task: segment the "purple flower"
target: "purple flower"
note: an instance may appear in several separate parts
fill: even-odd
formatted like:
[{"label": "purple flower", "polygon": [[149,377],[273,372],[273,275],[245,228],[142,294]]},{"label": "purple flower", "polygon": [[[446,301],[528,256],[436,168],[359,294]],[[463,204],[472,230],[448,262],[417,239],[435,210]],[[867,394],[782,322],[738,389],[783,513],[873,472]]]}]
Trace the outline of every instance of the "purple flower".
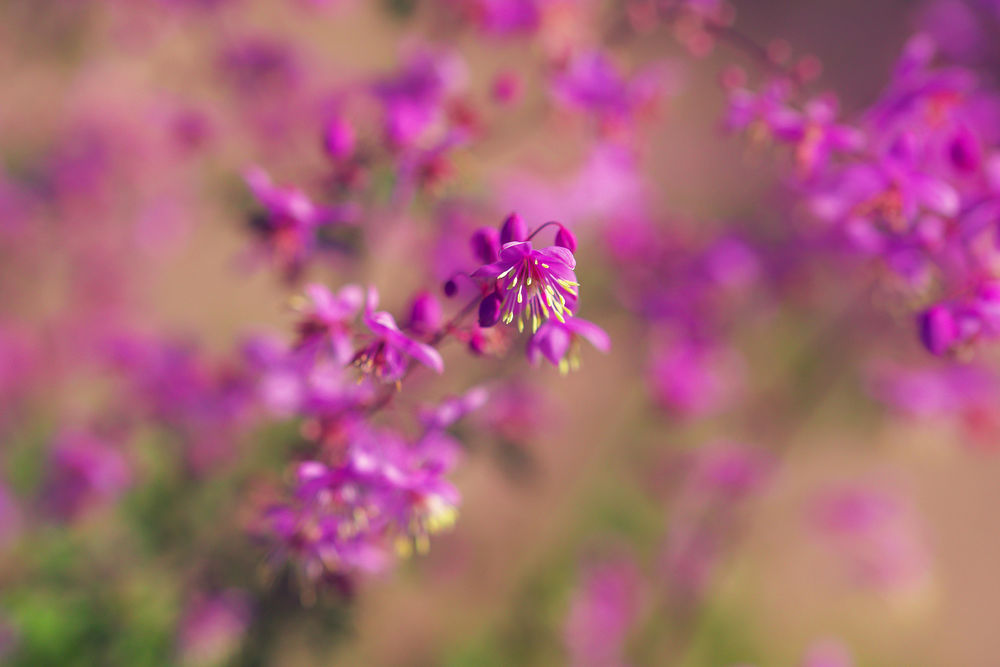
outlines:
[{"label": "purple flower", "polygon": [[400,556],[427,552],[430,534],[450,528],[455,518],[459,494],[444,477],[455,465],[459,451],[457,444],[436,429],[430,429],[416,442],[408,442],[394,431],[374,429],[359,423],[345,426],[344,450],[338,454],[336,463],[306,461],[297,466],[295,488],[291,500],[268,508],[263,518],[263,532],[278,544],[277,558],[291,558],[312,581],[329,574],[355,570],[376,571],[389,565],[388,548],[392,545]]},{"label": "purple flower", "polygon": [[407,61],[398,71],[377,81],[373,86],[373,92],[383,105],[386,136],[392,146],[410,148],[444,118],[444,106],[451,95],[463,88],[467,77],[464,63],[457,55],[435,52],[428,49],[420,49],[409,54]]},{"label": "purple flower", "polygon": [[735,352],[723,347],[706,343],[680,342],[655,353],[651,365],[650,379],[654,394],[665,408],[681,416],[696,418],[706,416],[723,410],[739,393],[742,387],[744,373],[742,360]]},{"label": "purple flower", "polygon": [[490,396],[489,391],[482,387],[476,387],[459,396],[446,399],[436,406],[423,409],[419,412],[420,421],[427,429],[436,430],[443,430],[471,412],[478,409],[486,404]]},{"label": "purple flower", "polygon": [[537,332],[540,325],[551,317],[563,323],[572,314],[576,306],[579,284],[574,273],[575,259],[570,251],[557,245],[535,251],[529,241],[507,243],[503,247],[498,261],[482,267],[473,273],[473,277],[496,281],[503,297],[501,318],[507,325],[517,319],[519,331],[523,331],[525,319],[529,322],[532,332]]},{"label": "purple flower", "polygon": [[179,657],[184,664],[201,665],[221,664],[233,656],[249,627],[251,612],[248,596],[241,591],[232,590],[212,595],[197,594],[186,606],[179,623],[177,641]]},{"label": "purple flower", "polygon": [[683,482],[673,501],[668,532],[661,557],[661,567],[672,592],[686,598],[697,598],[703,594],[717,568],[726,544],[730,542],[736,513],[749,498],[763,488],[773,469],[772,459],[766,454],[754,448],[737,443],[722,442],[700,447],[682,460]]},{"label": "purple flower", "polygon": [[374,335],[374,340],[354,356],[353,363],[366,373],[374,375],[381,380],[387,382],[394,382],[402,379],[408,367],[407,359],[411,358],[439,373],[443,372],[444,365],[441,356],[433,347],[410,338],[400,330],[392,315],[384,311],[374,311],[378,303],[378,293],[374,287],[369,287],[367,300],[363,317],[363,322]]},{"label": "purple flower", "polygon": [[125,490],[131,482],[132,475],[127,461],[115,446],[84,431],[66,431],[57,437],[51,454],[42,503],[47,510],[60,518],[70,520],[80,517],[89,511],[114,502]]},{"label": "purple flower", "polygon": [[355,285],[347,285],[334,294],[321,284],[306,285],[305,294],[308,301],[302,308],[303,317],[298,324],[299,337],[296,347],[314,356],[324,349],[328,349],[333,359],[342,364],[349,362],[353,355],[351,322],[361,308],[364,298],[363,290]]},{"label": "purple flower", "polygon": [[554,77],[551,86],[552,95],[561,104],[567,107],[593,112],[603,119],[613,120],[625,118],[632,114],[641,106],[653,100],[658,93],[661,82],[667,80],[657,68],[637,74],[630,80],[621,72],[607,55],[600,51],[580,52],[570,59],[565,68]]},{"label": "purple flower", "polygon": [[635,565],[629,559],[620,558],[589,566],[584,572],[570,604],[570,609],[565,623],[564,638],[570,657],[569,664],[579,667],[612,667],[625,665],[624,649],[628,632],[638,613],[640,586],[639,574]]},{"label": "purple flower", "polygon": [[536,366],[542,357],[555,366],[564,374],[579,367],[579,349],[581,339],[589,342],[600,351],[607,352],[610,348],[610,337],[602,328],[586,320],[576,317],[568,317],[563,321],[550,319],[540,326],[528,342],[526,351],[529,361]]},{"label": "purple flower", "polygon": [[265,210],[265,214],[254,219],[254,227],[262,239],[267,250],[275,257],[286,272],[293,275],[301,269],[305,261],[315,248],[317,229],[321,226],[351,222],[354,218],[353,207],[323,207],[316,204],[297,187],[278,187],[263,169],[252,167],[243,175],[252,193]]},{"label": "purple flower", "polygon": [[887,490],[855,484],[826,490],[814,503],[811,517],[814,527],[836,554],[842,559],[852,576],[859,584],[888,592],[913,590],[923,584],[929,575],[929,557],[917,528],[916,519],[903,499]]}]

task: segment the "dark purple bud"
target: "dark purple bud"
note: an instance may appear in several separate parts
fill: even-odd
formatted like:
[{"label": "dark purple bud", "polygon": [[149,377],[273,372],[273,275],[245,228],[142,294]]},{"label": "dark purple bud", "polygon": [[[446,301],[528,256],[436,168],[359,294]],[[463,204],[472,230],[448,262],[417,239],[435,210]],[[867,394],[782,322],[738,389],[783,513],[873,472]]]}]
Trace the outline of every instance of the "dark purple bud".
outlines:
[{"label": "dark purple bud", "polygon": [[944,306],[938,305],[930,308],[919,316],[920,334],[923,344],[932,354],[941,355],[948,351],[959,338],[959,331],[957,323],[951,310]]},{"label": "dark purple bud", "polygon": [[446,297],[450,298],[455,296],[458,291],[458,287],[457,283],[454,278],[448,280],[444,283],[443,290]]},{"label": "dark purple bud", "polygon": [[482,227],[475,232],[471,238],[471,245],[473,253],[477,260],[484,264],[490,264],[497,261],[499,257],[500,243],[499,233],[494,228],[488,227]]},{"label": "dark purple bud", "polygon": [[977,170],[982,162],[982,151],[976,138],[968,129],[958,130],[952,139],[949,149],[949,156],[952,163],[958,170],[969,172]]},{"label": "dark purple bud", "polygon": [[328,155],[335,159],[343,159],[350,156],[353,152],[355,147],[355,135],[352,127],[342,117],[336,116],[327,122],[324,132],[324,147]]},{"label": "dark purple bud", "polygon": [[487,346],[487,340],[480,330],[472,334],[468,342],[468,349],[477,356],[482,356],[486,354]]},{"label": "dark purple bud", "polygon": [[494,326],[500,319],[502,300],[498,292],[493,292],[482,300],[479,307],[479,313],[478,318],[480,327],[486,328]]},{"label": "dark purple bud", "polygon": [[415,333],[424,334],[436,331],[441,327],[443,316],[441,305],[437,298],[428,292],[421,292],[414,297],[410,310],[409,326]]},{"label": "dark purple bud", "polygon": [[501,228],[500,235],[500,242],[501,246],[511,242],[522,241],[528,236],[527,228],[522,218],[516,213],[511,213],[505,220]]},{"label": "dark purple bud", "polygon": [[557,232],[555,238],[555,245],[568,249],[571,253],[575,253],[577,246],[577,240],[570,230],[561,224]]}]

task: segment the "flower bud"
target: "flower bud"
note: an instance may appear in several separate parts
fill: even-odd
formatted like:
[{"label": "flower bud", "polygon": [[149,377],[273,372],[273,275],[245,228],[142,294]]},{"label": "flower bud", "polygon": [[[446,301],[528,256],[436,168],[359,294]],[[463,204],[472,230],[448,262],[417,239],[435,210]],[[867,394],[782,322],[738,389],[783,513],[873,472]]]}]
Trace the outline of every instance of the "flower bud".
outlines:
[{"label": "flower bud", "polygon": [[555,245],[566,248],[571,252],[575,253],[577,246],[577,240],[571,231],[561,224],[555,236]]},{"label": "flower bud", "polygon": [[492,93],[494,100],[501,104],[509,104],[517,102],[521,98],[523,88],[521,80],[515,72],[509,71],[505,71],[498,74],[494,79],[492,85]]},{"label": "flower bud", "polygon": [[480,304],[478,318],[480,327],[486,328],[494,326],[499,320],[501,312],[502,300],[499,293],[493,292],[482,300]]},{"label": "flower bud", "polygon": [[499,257],[500,243],[498,231],[490,227],[482,227],[475,232],[471,238],[471,245],[473,253],[477,260],[483,264],[490,264],[497,261]]},{"label": "flower bud", "polygon": [[427,334],[439,329],[443,319],[441,306],[437,298],[428,292],[421,292],[413,299],[410,310],[409,326],[416,334]]},{"label": "flower bud", "polygon": [[324,132],[324,148],[330,157],[336,159],[343,159],[348,157],[353,153],[355,146],[355,136],[353,128],[341,117],[335,116],[327,122]]},{"label": "flower bud", "polygon": [[511,242],[523,241],[527,236],[527,228],[522,218],[516,213],[511,213],[505,220],[501,228],[500,235],[500,242],[501,246]]},{"label": "flower bud", "polygon": [[923,344],[932,354],[941,355],[948,351],[959,338],[959,329],[953,313],[947,307],[939,305],[930,308],[919,316],[920,334]]}]

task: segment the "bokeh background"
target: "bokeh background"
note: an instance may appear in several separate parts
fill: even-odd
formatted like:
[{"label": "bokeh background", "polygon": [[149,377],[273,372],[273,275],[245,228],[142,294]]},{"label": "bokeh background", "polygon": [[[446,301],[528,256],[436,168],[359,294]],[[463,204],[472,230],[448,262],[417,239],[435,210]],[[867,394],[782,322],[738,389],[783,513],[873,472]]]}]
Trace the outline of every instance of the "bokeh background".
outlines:
[{"label": "bokeh background", "polygon": [[[921,353],[863,270],[792,262],[781,295],[746,296],[752,314],[734,337],[745,360],[740,407],[702,419],[680,418],[649,400],[648,353],[654,334],[635,325],[613,265],[602,254],[604,228],[590,219],[616,215],[634,191],[598,174],[588,186],[573,186],[594,144],[590,127],[554,110],[536,63],[543,47],[461,29],[443,20],[433,3],[365,0],[322,3],[288,0],[209,2],[6,0],[0,4],[0,332],[44,352],[28,358],[12,341],[0,357],[0,417],[4,479],[25,510],[0,515],[8,535],[0,562],[0,603],[10,664],[534,665],[567,664],[567,619],[590,564],[623,558],[634,565],[636,619],[627,632],[629,663],[647,665],[794,665],[818,639],[842,641],[860,665],[992,665],[1000,654],[998,557],[996,441],[971,437],[951,420],[911,420],[887,414],[865,388],[872,363]],[[253,204],[241,177],[246,165],[261,164],[282,182],[316,185],[326,165],[319,132],[327,93],[395,67],[408,44],[446,42],[467,62],[468,95],[490,126],[484,138],[458,156],[435,197],[469,199],[479,224],[496,224],[510,211],[575,223],[587,316],[609,330],[614,345],[607,355],[587,349],[582,369],[568,378],[507,359],[470,363],[456,346],[442,348],[450,373],[441,380],[418,379],[412,390],[418,402],[498,377],[519,379],[536,418],[511,434],[487,419],[461,430],[469,454],[454,477],[463,499],[456,529],[435,539],[431,552],[379,575],[352,578],[349,589],[309,599],[281,574],[262,575],[263,551],[245,533],[254,495],[280,475],[296,445],[296,425],[285,419],[231,434],[232,416],[207,427],[196,446],[211,460],[211,441],[229,439],[236,453],[204,475],[189,475],[182,452],[192,432],[163,432],[143,414],[116,414],[115,377],[90,357],[114,331],[154,332],[195,347],[205,368],[226,368],[248,332],[292,330],[288,285],[250,258],[246,219]],[[639,169],[651,208],[697,236],[722,225],[764,236],[786,223],[778,169],[768,154],[718,130],[726,103],[719,72],[744,56],[722,49],[693,59],[663,31],[622,35],[620,6],[592,2],[592,24],[570,9],[549,38],[601,40],[628,67],[664,62],[670,91],[642,127]],[[764,43],[779,37],[823,61],[822,85],[837,91],[846,114],[872,103],[920,18],[921,3],[889,0],[802,1],[734,1],[741,31]],[[710,442],[746,442],[767,454],[768,479],[739,502],[702,601],[679,610],[662,555],[684,489],[684,462]],[[902,585],[859,585],[816,529],[811,509],[817,494],[840,485],[864,485],[902,498],[905,536],[887,548],[919,571]],[[133,483],[115,503],[68,522],[49,522],[29,506],[52,492],[46,464],[53,438],[73,423],[88,423],[128,440]],[[384,304],[398,312],[414,289],[441,285],[424,254],[438,232],[435,209],[426,202],[360,224],[368,238],[364,259],[311,265],[307,277],[335,286],[351,281],[379,284]],[[512,106],[489,103],[494,76],[508,69],[524,76],[524,97]],[[232,596],[225,612],[197,606],[201,591]],[[19,186],[41,194],[28,203],[16,195]]]}]

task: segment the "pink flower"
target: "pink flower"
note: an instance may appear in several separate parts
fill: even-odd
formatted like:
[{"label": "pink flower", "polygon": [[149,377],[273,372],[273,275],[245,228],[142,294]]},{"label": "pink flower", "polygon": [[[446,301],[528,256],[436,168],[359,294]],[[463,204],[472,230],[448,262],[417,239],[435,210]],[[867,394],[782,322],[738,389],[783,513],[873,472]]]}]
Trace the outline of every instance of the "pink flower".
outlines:
[{"label": "pink flower", "polygon": [[364,295],[362,289],[355,285],[347,285],[334,294],[324,286],[319,284],[306,285],[305,292],[308,302],[303,308],[303,318],[298,324],[299,336],[297,348],[308,352],[313,356],[328,347],[333,358],[340,363],[347,363],[353,355],[351,322],[362,306]]},{"label": "pink flower", "polygon": [[367,301],[363,317],[363,321],[375,337],[373,341],[354,356],[354,363],[363,371],[374,375],[384,382],[394,382],[402,379],[408,367],[407,358],[411,358],[439,373],[443,372],[443,361],[439,353],[432,347],[411,338],[401,331],[390,313],[383,311],[374,311],[378,303],[378,293],[374,287],[369,287]]},{"label": "pink flower", "polygon": [[594,565],[587,568],[573,597],[564,630],[565,641],[570,655],[570,664],[579,667],[613,667],[625,664],[624,645],[630,627],[637,616],[640,580],[636,567],[630,560],[619,558],[607,562]]},{"label": "pink flower", "polygon": [[482,267],[473,273],[473,277],[496,281],[502,293],[501,320],[508,325],[517,319],[519,330],[523,331],[525,321],[529,322],[532,332],[537,332],[540,325],[551,317],[564,323],[567,316],[572,316],[578,297],[578,284],[574,271],[576,263],[572,253],[564,247],[554,246],[535,251],[529,241],[514,241],[503,245],[498,261]]}]

